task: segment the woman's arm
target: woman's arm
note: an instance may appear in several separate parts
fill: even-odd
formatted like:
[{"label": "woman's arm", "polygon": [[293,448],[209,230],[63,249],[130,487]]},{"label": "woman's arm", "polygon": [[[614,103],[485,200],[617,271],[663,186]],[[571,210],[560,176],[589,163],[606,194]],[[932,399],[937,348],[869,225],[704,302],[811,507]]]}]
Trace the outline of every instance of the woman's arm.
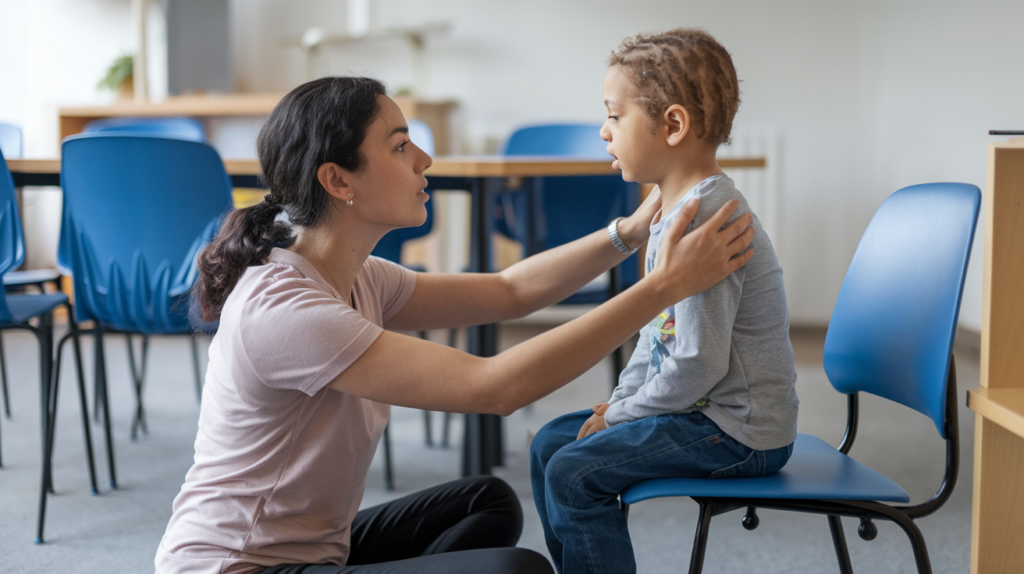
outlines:
[{"label": "woman's arm", "polygon": [[754,234],[747,214],[723,230],[722,226],[740,203],[733,201],[696,231],[683,235],[696,210],[696,201],[685,205],[661,244],[658,266],[636,286],[585,315],[490,358],[477,357],[444,346],[384,331],[361,357],[329,384],[336,390],[394,405],[450,412],[482,412],[506,415],[544,396],[581,375],[668,306],[711,287],[747,262],[753,250],[740,254],[749,244]]},{"label": "woman's arm", "polygon": [[[398,330],[423,330],[485,324],[520,317],[556,303],[573,294],[593,279],[624,260],[626,256],[613,247],[604,228],[580,239],[525,259],[498,273],[419,274],[414,293],[400,311],[388,321],[385,327]],[[632,216],[619,221],[619,234],[628,247],[638,247],[646,242],[650,234],[649,225],[661,204],[660,191],[655,189]]]}]

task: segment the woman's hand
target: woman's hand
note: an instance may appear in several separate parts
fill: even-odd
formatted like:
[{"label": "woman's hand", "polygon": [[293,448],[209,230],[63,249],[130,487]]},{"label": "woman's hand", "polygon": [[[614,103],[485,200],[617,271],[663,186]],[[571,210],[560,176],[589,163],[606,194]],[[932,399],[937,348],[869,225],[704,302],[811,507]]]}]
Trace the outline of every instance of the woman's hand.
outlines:
[{"label": "woman's hand", "polygon": [[691,199],[685,203],[662,240],[659,248],[657,265],[649,276],[657,285],[668,301],[676,302],[707,290],[744,265],[753,256],[753,248],[748,249],[754,235],[754,229],[750,224],[753,218],[749,213],[743,215],[723,230],[724,225],[739,206],[739,201],[735,199],[729,201],[715,214],[691,233],[685,234],[687,228],[698,211],[699,200]]},{"label": "woman's hand", "polygon": [[607,428],[604,415],[610,405],[609,403],[599,403],[592,408],[594,414],[583,424],[578,434],[577,439],[578,440]]},{"label": "woman's hand", "polygon": [[644,201],[631,216],[620,220],[618,226],[618,234],[628,248],[636,248],[646,243],[650,235],[650,226],[655,215],[662,206],[661,192],[659,186],[655,186]]}]

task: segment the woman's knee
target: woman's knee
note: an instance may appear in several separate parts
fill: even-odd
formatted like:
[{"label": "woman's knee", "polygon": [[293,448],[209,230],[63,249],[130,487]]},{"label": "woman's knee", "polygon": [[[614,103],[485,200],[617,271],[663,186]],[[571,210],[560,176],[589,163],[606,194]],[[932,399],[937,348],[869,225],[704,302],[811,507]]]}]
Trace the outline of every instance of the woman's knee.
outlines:
[{"label": "woman's knee", "polygon": [[554,574],[554,570],[547,558],[535,551],[523,548],[494,549],[492,568],[478,570],[503,574]]}]

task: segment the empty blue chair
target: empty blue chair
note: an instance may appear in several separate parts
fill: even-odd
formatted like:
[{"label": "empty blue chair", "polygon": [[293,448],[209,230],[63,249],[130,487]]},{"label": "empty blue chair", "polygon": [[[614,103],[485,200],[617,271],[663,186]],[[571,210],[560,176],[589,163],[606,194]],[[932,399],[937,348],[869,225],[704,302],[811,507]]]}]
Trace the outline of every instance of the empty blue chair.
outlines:
[{"label": "empty blue chair", "polygon": [[[68,297],[60,292],[49,294],[9,294],[0,289],[0,330],[20,329],[30,331],[39,341],[40,359],[41,418],[42,437],[41,463],[42,475],[36,541],[42,543],[47,495],[52,489],[52,452],[56,413],[58,376],[53,376],[53,310],[63,306],[69,313],[70,333],[74,340],[76,364],[78,371],[79,398],[82,415],[86,454],[93,494],[97,493],[84,381],[82,375],[77,331]],[[6,275],[21,264],[25,255],[23,233],[14,192],[14,181],[0,151],[0,275]],[[38,327],[29,324],[30,319],[39,319]]]},{"label": "empty blue chair", "polygon": [[205,142],[205,129],[202,123],[195,119],[186,117],[118,117],[94,120],[89,122],[84,126],[83,133],[97,133],[118,132],[132,134],[143,134],[156,135],[199,142]]},{"label": "empty blue chair", "polygon": [[[956,381],[952,350],[963,287],[981,199],[979,188],[969,184],[937,183],[912,186],[897,191],[880,206],[865,232],[843,282],[829,326],[824,349],[824,368],[835,390],[848,395],[848,418],[846,432],[838,451],[814,436],[800,434],[791,459],[779,473],[755,478],[713,479],[654,479],[635,484],[620,495],[623,509],[628,514],[629,505],[655,497],[690,496],[699,504],[700,514],[690,564],[690,573],[701,572],[711,517],[734,509],[747,508],[743,523],[750,531],[758,526],[756,507],[827,514],[841,573],[853,572],[840,518],[844,516],[859,519],[858,534],[867,541],[877,536],[876,519],[892,520],[909,535],[919,573],[931,572],[926,544],[914,520],[934,513],[945,503],[955,486],[959,465],[959,448]],[[946,441],[946,467],[943,481],[933,498],[915,505],[892,505],[909,502],[909,495],[899,485],[848,456],[858,429],[859,392],[871,393],[914,409],[932,420],[940,437]]]},{"label": "empty blue chair", "polygon": [[[532,209],[528,207],[525,194],[502,194],[497,196],[503,220],[496,225],[497,230],[523,243],[527,256],[571,242],[607,225],[614,219],[631,215],[639,205],[639,188],[637,184],[623,181],[620,175],[601,176],[569,176],[540,178],[531,191]],[[509,156],[539,156],[584,159],[604,159],[611,162],[612,158],[606,151],[606,143],[600,136],[601,124],[548,124],[521,128],[515,131],[505,143],[502,153]],[[634,254],[613,269],[606,284],[596,280],[565,300],[561,304],[594,304],[606,301],[639,280],[639,258]],[[617,385],[619,374],[624,368],[621,349],[612,354],[612,387]]]},{"label": "empty blue chair", "polygon": [[16,125],[0,122],[0,153],[7,158],[20,158],[23,154],[23,142],[21,129]]},{"label": "empty blue chair", "polygon": [[[204,143],[146,135],[94,133],[67,137],[62,144],[62,181],[64,189],[64,212],[59,261],[71,270],[76,298],[76,319],[95,322],[97,387],[109,446],[110,418],[106,402],[105,366],[102,333],[193,334],[189,319],[189,294],[197,274],[196,259],[199,251],[216,235],[222,217],[233,208],[230,179],[216,150]],[[145,431],[141,394],[141,374],[135,371],[136,412],[132,427],[133,438],[140,427]],[[108,447],[112,484],[116,484],[112,452]],[[147,346],[143,345],[142,368],[144,372]]]}]

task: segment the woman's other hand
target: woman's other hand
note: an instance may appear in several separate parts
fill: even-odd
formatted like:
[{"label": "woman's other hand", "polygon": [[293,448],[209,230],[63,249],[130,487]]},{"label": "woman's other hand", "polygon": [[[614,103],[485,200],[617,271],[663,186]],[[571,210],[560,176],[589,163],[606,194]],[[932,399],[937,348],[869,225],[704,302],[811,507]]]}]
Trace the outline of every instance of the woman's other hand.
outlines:
[{"label": "woman's other hand", "polygon": [[657,264],[650,277],[657,282],[661,291],[666,294],[668,300],[676,302],[707,290],[744,265],[753,256],[753,248],[748,249],[754,235],[754,228],[750,225],[753,218],[749,213],[742,215],[727,227],[722,228],[740,204],[736,198],[729,201],[707,221],[689,234],[684,233],[698,210],[699,200],[692,199],[686,202],[663,238],[659,247]]},{"label": "woman's other hand", "polygon": [[650,235],[650,226],[655,215],[662,206],[662,199],[659,186],[655,185],[647,197],[632,215],[619,221],[618,230],[620,237],[628,248],[636,248],[646,243]]}]

